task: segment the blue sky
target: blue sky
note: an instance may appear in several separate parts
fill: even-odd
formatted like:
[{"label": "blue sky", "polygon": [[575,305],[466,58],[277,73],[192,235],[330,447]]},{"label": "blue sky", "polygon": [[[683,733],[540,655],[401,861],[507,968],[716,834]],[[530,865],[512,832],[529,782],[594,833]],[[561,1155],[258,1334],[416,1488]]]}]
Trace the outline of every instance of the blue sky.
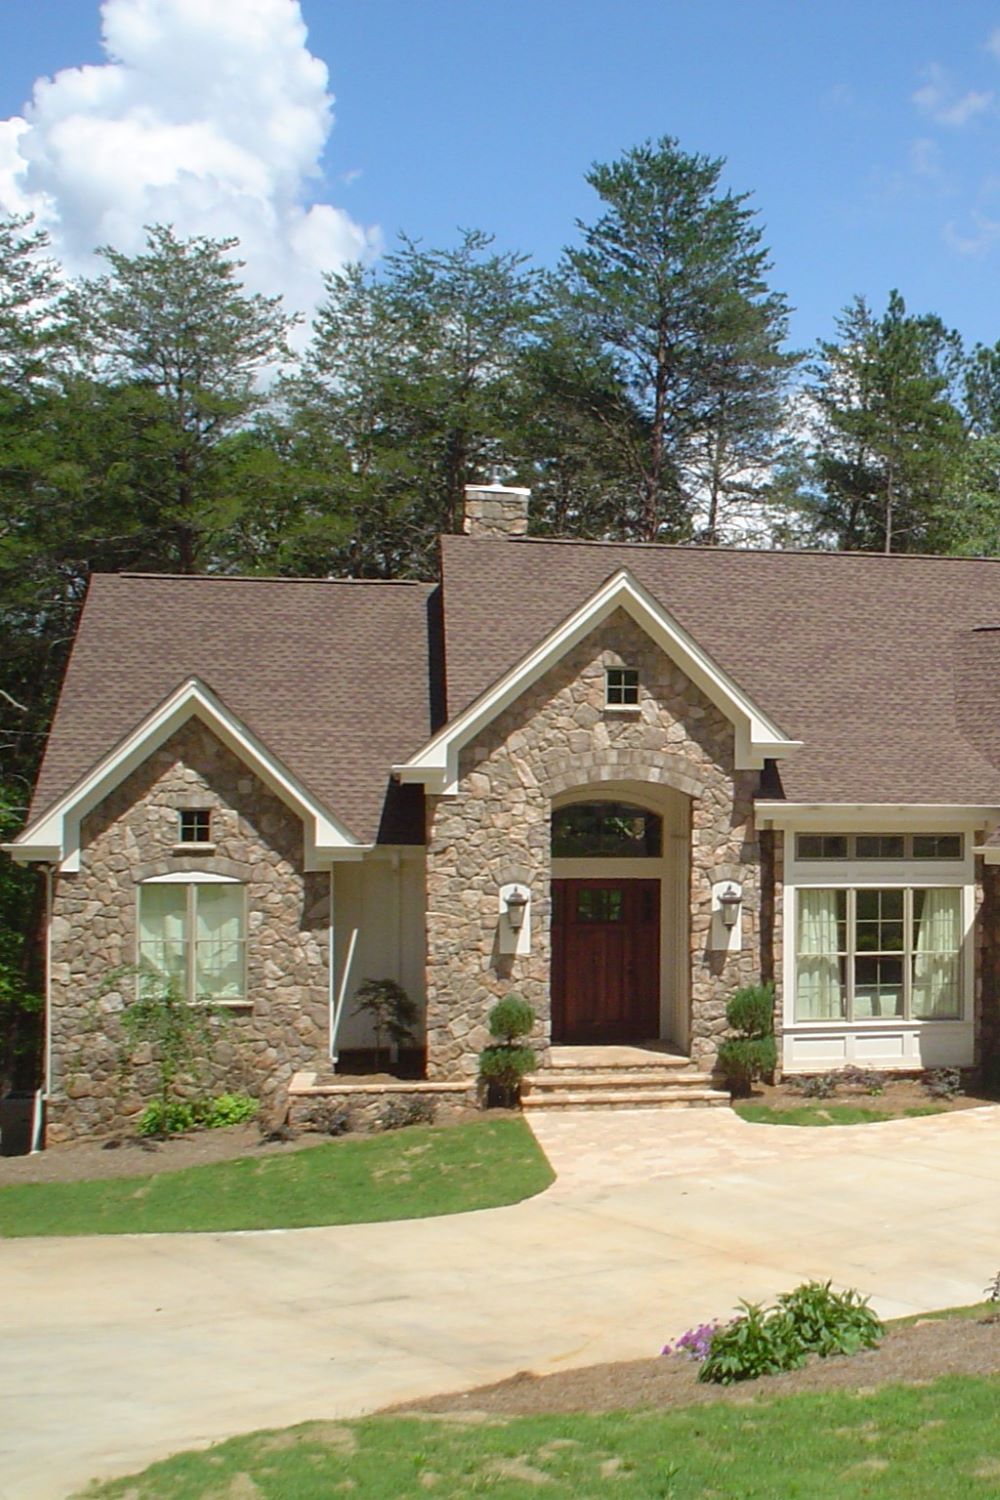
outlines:
[{"label": "blue sky", "polygon": [[[310,53],[328,67],[335,124],[316,153],[322,176],[310,178],[304,138],[289,206],[289,175],[273,164],[275,134],[253,144],[266,161],[277,208],[289,218],[288,245],[268,246],[248,218],[246,182],[238,196],[209,205],[203,183],[196,199],[177,190],[167,197],[136,198],[134,219],[176,206],[182,228],[244,233],[257,263],[268,262],[257,278],[281,285],[281,263],[303,256],[370,254],[400,228],[432,245],[452,242],[458,225],[492,229],[501,247],[522,249],[551,265],[573,234],[576,217],[593,217],[596,200],[582,178],[592,160],[607,160],[650,135],[675,134],[686,149],[726,156],[725,184],[752,192],[772,251],[774,283],[797,307],[792,334],[800,347],[831,333],[835,313],[857,291],[879,306],[897,285],[913,311],[936,311],[970,341],[1000,339],[1000,3],[946,6],[940,0],[301,0]],[[0,118],[21,114],[37,77],[83,64],[105,64],[98,0],[3,0]],[[152,47],[161,73],[177,73],[157,96],[174,127],[198,115],[197,66],[189,33],[171,27],[193,0],[109,0],[123,26],[131,10],[162,12],[159,34],[141,40],[133,65],[142,84],[142,45]],[[50,210],[59,216],[69,265],[89,233],[127,238],[133,202],[123,193],[97,222],[89,213],[78,170],[52,163],[57,120],[43,141],[46,174],[22,182],[47,191]],[[320,111],[313,80],[291,56],[282,86],[300,104],[314,142]],[[270,75],[267,46],[242,53],[250,115],[270,106],[255,101],[261,78]],[[294,10],[293,0],[209,0],[220,14],[232,6],[268,12],[280,28]],[[197,47],[218,76],[237,53],[221,32]],[[128,176],[134,184],[152,159],[144,146]],[[315,204],[331,204],[337,216],[301,218]],[[306,279],[289,287],[289,296],[307,301]]]}]

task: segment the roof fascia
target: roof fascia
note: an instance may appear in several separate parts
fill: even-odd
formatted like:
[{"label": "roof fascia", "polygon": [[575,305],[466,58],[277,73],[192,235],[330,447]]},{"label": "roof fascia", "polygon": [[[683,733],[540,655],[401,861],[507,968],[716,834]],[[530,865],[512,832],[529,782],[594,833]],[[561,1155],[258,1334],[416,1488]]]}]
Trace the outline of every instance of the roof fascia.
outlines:
[{"label": "roof fascia", "polygon": [[196,716],[304,822],[306,870],[324,867],[333,859],[360,858],[365,847],[321,805],[248,728],[197,678],[188,679],[89,771],[64,796],[5,848],[17,862],[56,862],[64,873],[80,869],[80,829],[82,818],[191,718]]},{"label": "roof fascia", "polygon": [[478,699],[441,730],[410,761],[392,768],[403,782],[420,782],[437,793],[452,794],[457,787],[459,755],[461,748],[616,609],[624,609],[678,667],[692,680],[734,725],[736,769],[762,769],[765,759],[781,759],[795,751],[802,743],[790,739],[741,690],[626,568],[613,575],[581,606]]},{"label": "roof fascia", "polygon": [[983,828],[992,829],[1000,824],[1000,807],[974,804],[797,803],[779,800],[758,799],[755,803],[755,820],[759,828],[787,829],[795,831],[868,831],[879,832],[902,831],[972,831]]}]

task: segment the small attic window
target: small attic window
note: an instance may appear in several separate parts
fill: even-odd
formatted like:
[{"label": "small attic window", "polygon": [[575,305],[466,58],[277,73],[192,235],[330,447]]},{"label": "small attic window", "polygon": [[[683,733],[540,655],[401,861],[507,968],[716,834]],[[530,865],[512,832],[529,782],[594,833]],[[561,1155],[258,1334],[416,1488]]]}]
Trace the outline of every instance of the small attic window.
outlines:
[{"label": "small attic window", "polygon": [[211,833],[211,811],[207,809],[180,809],[179,814],[179,842],[185,844],[208,844],[212,842]]},{"label": "small attic window", "polygon": [[639,706],[639,674],[637,669],[622,667],[606,667],[605,672],[605,707],[616,709],[633,709]]}]

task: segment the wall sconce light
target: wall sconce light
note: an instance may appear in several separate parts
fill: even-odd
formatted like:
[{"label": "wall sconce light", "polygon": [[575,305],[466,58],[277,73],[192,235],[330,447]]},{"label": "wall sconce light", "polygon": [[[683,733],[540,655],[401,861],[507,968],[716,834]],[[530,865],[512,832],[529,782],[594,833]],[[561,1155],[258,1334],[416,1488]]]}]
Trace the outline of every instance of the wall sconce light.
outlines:
[{"label": "wall sconce light", "polygon": [[507,893],[505,898],[507,919],[511,928],[515,933],[519,932],[523,927],[526,909],[528,905],[528,896],[516,886]]},{"label": "wall sconce light", "polygon": [[723,925],[730,930],[734,928],[737,921],[742,900],[741,893],[735,885],[731,885],[717,894]]}]

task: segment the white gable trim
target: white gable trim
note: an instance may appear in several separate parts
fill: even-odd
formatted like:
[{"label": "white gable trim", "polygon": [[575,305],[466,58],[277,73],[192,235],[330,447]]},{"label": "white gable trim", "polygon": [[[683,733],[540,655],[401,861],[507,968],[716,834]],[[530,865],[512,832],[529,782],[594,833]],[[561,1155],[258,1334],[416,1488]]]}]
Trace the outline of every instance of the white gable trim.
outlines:
[{"label": "white gable trim", "polygon": [[57,863],[64,872],[78,871],[80,859],[81,819],[190,719],[198,718],[304,822],[306,869],[316,869],[336,858],[361,858],[362,847],[351,833],[322,806],[243,723],[235,717],[205,684],[193,677],[184,683],[85,775],[53,807],[27,827],[12,843],[4,846],[18,862],[43,861]]},{"label": "white gable trim", "polygon": [[624,609],[678,667],[691,679],[734,725],[736,769],[761,769],[766,758],[784,758],[801,744],[788,738],[742,691],[696,643],[626,568],[613,575],[597,592],[492,687],[439,732],[410,761],[392,768],[403,782],[422,782],[431,792],[453,794],[457,787],[459,754],[462,748],[570,650],[617,609]]}]

